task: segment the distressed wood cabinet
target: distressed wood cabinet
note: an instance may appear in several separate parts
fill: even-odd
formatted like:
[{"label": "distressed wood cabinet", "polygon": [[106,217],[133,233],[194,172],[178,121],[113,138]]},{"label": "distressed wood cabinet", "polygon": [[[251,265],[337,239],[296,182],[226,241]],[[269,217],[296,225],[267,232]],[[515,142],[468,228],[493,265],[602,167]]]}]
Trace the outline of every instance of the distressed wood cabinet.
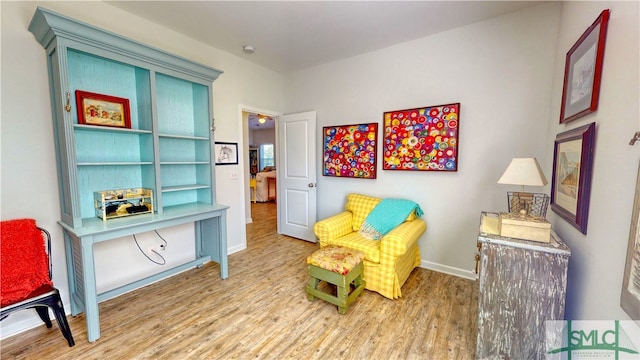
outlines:
[{"label": "distressed wood cabinet", "polygon": [[564,320],[564,312],[568,264],[570,248],[552,231],[551,241],[546,243],[507,238],[481,232],[478,237],[478,241],[481,246],[480,254],[478,330],[476,359],[545,359],[545,320]]}]

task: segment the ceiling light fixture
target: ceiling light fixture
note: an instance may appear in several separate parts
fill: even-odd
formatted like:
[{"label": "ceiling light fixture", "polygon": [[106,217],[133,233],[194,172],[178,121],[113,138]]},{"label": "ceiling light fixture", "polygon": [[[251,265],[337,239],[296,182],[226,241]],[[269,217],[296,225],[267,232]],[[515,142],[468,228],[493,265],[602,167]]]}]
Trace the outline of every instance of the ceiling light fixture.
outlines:
[{"label": "ceiling light fixture", "polygon": [[246,54],[253,54],[255,52],[255,48],[251,45],[244,45],[243,48],[243,52]]},{"label": "ceiling light fixture", "polygon": [[263,116],[259,115],[258,121],[260,124],[264,124],[266,121],[266,120]]}]

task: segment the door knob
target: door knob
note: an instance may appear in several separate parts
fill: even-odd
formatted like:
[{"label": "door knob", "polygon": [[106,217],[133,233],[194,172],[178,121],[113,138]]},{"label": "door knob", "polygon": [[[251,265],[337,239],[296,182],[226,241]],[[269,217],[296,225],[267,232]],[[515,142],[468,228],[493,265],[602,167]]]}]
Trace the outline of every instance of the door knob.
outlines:
[{"label": "door knob", "polygon": [[315,186],[315,184],[313,183],[309,183],[308,186],[309,187],[311,188]]}]

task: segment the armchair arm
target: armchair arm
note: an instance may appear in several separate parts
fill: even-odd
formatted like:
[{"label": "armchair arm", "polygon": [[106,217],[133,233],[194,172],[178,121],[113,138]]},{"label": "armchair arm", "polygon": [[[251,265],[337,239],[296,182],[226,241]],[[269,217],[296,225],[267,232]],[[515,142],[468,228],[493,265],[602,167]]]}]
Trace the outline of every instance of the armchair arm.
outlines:
[{"label": "armchair arm", "polygon": [[351,212],[347,211],[341,213],[317,222],[314,226],[314,233],[319,238],[321,247],[325,245],[325,243],[353,232],[352,222],[353,216]]},{"label": "armchair arm", "polygon": [[418,218],[411,221],[406,221],[388,233],[381,239],[380,250],[381,254],[385,254],[393,256],[398,256],[402,255],[414,244],[427,228],[426,223],[424,220]]}]

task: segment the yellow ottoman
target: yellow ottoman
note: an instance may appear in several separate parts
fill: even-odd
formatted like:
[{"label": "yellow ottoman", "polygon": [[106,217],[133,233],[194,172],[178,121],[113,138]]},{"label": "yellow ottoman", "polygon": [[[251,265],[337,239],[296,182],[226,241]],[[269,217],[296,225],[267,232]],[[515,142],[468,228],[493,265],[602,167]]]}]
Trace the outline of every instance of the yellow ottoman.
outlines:
[{"label": "yellow ottoman", "polygon": [[[318,250],[307,258],[308,268],[310,279],[305,289],[309,300],[313,301],[316,297],[338,306],[338,310],[340,314],[345,314],[349,305],[361,294],[365,287],[365,282],[363,279],[363,271],[364,267],[362,261],[365,257],[364,253],[359,251],[337,246],[328,246]],[[337,296],[326,293],[318,289],[318,285],[321,280],[337,286]],[[351,290],[351,284],[353,284],[353,290]]]}]

